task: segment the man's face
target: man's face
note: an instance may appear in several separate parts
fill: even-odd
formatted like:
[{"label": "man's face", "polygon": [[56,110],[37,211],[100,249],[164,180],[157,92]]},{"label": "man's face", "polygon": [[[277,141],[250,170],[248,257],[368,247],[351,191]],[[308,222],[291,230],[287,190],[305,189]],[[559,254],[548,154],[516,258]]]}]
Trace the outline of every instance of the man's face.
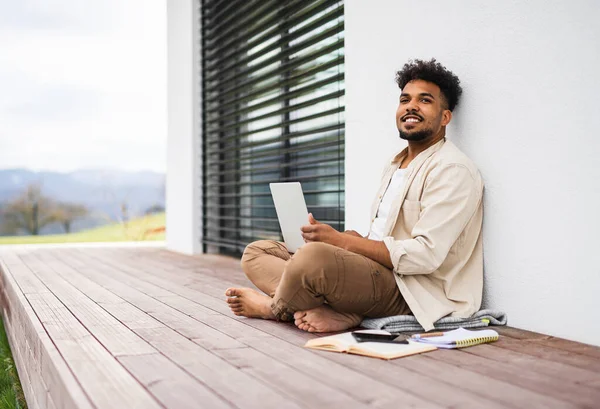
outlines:
[{"label": "man's face", "polygon": [[396,121],[399,132],[401,138],[410,141],[423,141],[432,138],[440,133],[441,129],[449,123],[451,118],[451,112],[445,108],[445,101],[438,86],[430,82],[422,80],[414,80],[405,85],[400,97],[399,104],[396,114]]}]

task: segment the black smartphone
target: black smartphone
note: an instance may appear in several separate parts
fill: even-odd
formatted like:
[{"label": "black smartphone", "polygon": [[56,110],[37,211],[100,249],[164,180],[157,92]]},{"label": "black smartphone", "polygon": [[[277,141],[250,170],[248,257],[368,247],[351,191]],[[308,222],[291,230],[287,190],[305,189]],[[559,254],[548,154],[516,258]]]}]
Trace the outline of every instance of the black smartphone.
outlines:
[{"label": "black smartphone", "polygon": [[356,339],[357,342],[378,342],[393,343],[408,344],[408,342],[404,336],[396,334],[380,334],[374,333],[356,332],[352,332],[352,336]]}]

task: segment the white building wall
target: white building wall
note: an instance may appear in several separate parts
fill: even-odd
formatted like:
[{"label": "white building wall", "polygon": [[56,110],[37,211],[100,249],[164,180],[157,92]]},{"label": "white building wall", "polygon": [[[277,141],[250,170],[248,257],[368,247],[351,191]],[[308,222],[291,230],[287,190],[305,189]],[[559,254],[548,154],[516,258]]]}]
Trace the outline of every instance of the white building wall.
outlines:
[{"label": "white building wall", "polygon": [[596,1],[508,1],[484,2],[477,0],[448,1],[346,0],[346,229],[354,228],[364,233],[368,228],[368,211],[384,161],[395,151],[405,146],[398,138],[394,118],[399,93],[393,75],[410,58],[436,58],[460,77],[464,88],[463,98],[449,129],[449,137],[478,164],[486,183],[484,234],[485,280],[485,305],[507,311],[510,325],[592,344],[600,345],[600,169],[597,162],[600,157],[600,79],[600,8]]},{"label": "white building wall", "polygon": [[199,0],[167,0],[168,70],[168,136],[166,200],[166,242],[169,249],[188,254],[201,252],[201,156],[200,133],[201,127],[200,104],[200,31]]}]

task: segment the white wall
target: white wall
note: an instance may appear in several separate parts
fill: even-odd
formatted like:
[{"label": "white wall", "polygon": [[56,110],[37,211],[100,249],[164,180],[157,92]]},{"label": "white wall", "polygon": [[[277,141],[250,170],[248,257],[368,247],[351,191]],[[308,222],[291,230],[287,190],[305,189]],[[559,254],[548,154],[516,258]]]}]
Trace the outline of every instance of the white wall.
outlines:
[{"label": "white wall", "polygon": [[397,137],[394,116],[399,91],[394,81],[394,73],[410,58],[436,58],[460,77],[464,88],[463,98],[449,130],[449,137],[478,164],[486,183],[484,234],[485,280],[485,304],[508,312],[509,325],[593,344],[600,345],[600,206],[600,120],[600,8],[595,1],[450,1],[346,0],[346,184],[347,228],[357,228],[364,233],[368,227],[368,210],[384,160],[405,145]]},{"label": "white wall", "polygon": [[201,188],[200,179],[201,175],[200,116],[200,78],[199,74],[200,48],[200,26],[198,0],[167,0],[168,70],[168,135],[166,205],[166,237],[167,247],[172,250],[189,254],[200,252],[201,216]]}]

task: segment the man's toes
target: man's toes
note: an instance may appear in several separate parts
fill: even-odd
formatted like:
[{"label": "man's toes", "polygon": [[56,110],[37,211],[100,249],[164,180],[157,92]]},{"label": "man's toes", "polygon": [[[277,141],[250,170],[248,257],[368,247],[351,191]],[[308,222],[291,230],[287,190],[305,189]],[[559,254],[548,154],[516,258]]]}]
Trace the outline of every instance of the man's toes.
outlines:
[{"label": "man's toes", "polygon": [[240,289],[236,288],[228,288],[225,293],[226,296],[235,297],[239,296],[243,293],[242,292]]},{"label": "man's toes", "polygon": [[240,300],[239,298],[231,297],[226,299],[227,303],[231,305],[234,304],[240,304]]},{"label": "man's toes", "polygon": [[302,318],[306,316],[306,311],[298,311],[294,313],[294,318],[297,320],[302,320]]}]

